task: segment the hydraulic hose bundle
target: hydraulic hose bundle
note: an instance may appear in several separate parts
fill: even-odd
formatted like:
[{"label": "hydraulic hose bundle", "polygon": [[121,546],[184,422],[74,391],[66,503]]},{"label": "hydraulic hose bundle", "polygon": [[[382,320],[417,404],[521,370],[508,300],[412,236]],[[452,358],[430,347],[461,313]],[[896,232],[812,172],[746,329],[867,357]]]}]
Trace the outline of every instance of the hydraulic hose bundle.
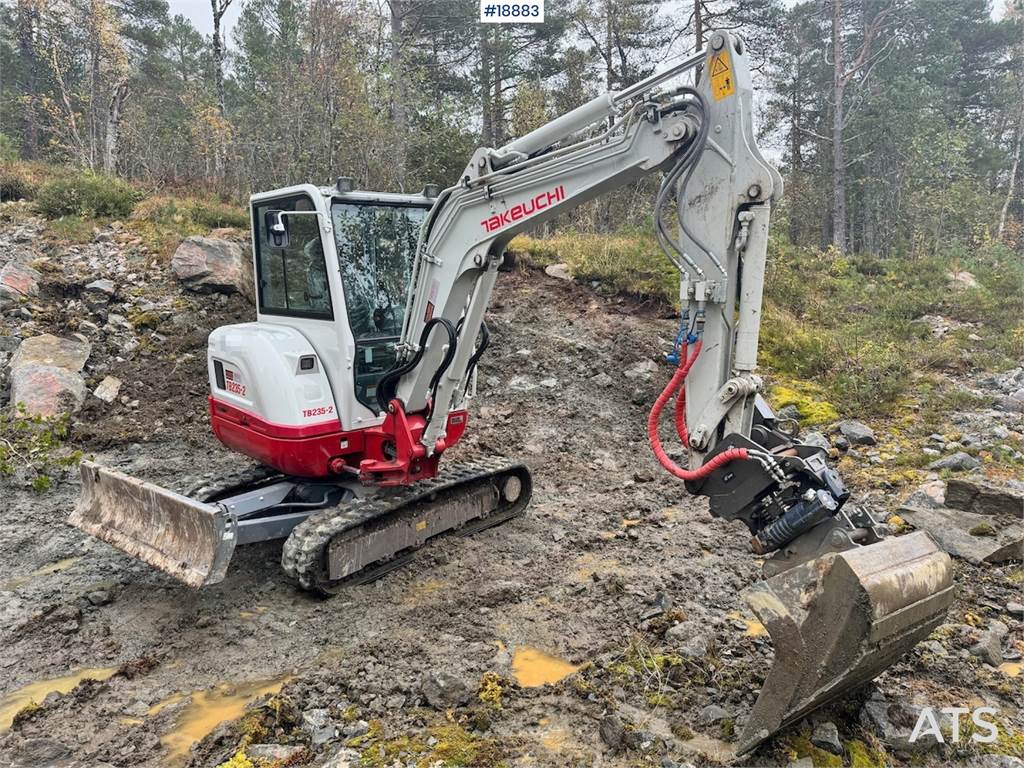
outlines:
[{"label": "hydraulic hose bundle", "polygon": [[[653,405],[648,417],[647,425],[648,437],[653,452],[664,469],[674,476],[685,481],[695,481],[705,478],[718,468],[736,459],[748,459],[748,451],[743,448],[733,448],[723,451],[695,470],[687,470],[677,464],[669,457],[664,449],[658,432],[661,414],[667,403],[674,395],[676,399],[674,420],[678,436],[684,447],[689,447],[689,438],[685,420],[685,380],[701,350],[703,343],[699,331],[688,335],[678,348],[677,356],[678,362],[676,371]],[[688,354],[689,343],[694,343],[692,354]]]}]

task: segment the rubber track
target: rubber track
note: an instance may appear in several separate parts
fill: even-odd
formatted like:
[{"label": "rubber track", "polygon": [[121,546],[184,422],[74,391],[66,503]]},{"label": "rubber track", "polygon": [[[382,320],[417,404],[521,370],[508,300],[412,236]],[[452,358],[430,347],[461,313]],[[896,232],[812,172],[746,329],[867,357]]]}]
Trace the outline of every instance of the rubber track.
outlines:
[{"label": "rubber track", "polygon": [[[408,561],[413,552],[397,553],[391,558],[334,583],[328,581],[324,566],[327,549],[334,538],[346,531],[372,521],[379,521],[437,493],[497,475],[528,470],[520,463],[495,458],[461,464],[448,469],[441,475],[381,496],[358,498],[313,514],[294,529],[284,545],[282,553],[282,567],[286,575],[302,589],[326,596],[334,595],[342,588],[372,581]],[[461,531],[470,533],[498,524],[521,513],[530,501],[530,484],[528,476],[519,499],[508,509],[467,524]]]}]

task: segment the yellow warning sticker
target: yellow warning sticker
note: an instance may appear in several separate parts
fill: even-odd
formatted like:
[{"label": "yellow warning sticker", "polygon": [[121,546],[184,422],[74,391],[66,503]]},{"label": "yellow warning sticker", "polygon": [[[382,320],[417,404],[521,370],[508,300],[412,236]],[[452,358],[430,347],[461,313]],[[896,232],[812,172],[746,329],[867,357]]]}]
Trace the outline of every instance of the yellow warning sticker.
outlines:
[{"label": "yellow warning sticker", "polygon": [[735,93],[735,81],[728,53],[723,50],[712,58],[710,66],[711,88],[712,95],[716,102]]},{"label": "yellow warning sticker", "polygon": [[419,531],[425,530],[427,526],[427,520],[421,520],[416,522],[416,530]]}]

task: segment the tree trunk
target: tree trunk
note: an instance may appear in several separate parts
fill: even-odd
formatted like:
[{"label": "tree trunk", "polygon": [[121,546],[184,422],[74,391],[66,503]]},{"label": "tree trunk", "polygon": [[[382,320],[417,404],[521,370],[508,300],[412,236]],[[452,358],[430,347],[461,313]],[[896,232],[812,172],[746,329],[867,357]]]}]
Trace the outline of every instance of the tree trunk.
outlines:
[{"label": "tree trunk", "polygon": [[492,55],[489,37],[489,24],[481,24],[479,35],[480,60],[479,81],[479,86],[481,97],[481,114],[482,118],[481,137],[481,145],[490,147],[494,147],[494,137],[491,100],[491,81],[492,77],[491,66]]},{"label": "tree trunk", "polygon": [[406,152],[408,125],[408,91],[404,69],[404,17],[407,11],[406,0],[389,0],[390,16],[390,64],[392,83],[391,95],[392,101],[391,109],[396,139],[393,156],[396,180],[401,191],[405,191],[407,156]]},{"label": "tree trunk", "polygon": [[129,94],[129,87],[127,81],[122,81],[115,85],[109,102],[107,114],[103,162],[103,170],[108,174],[114,174],[116,171],[118,139],[123,105]]},{"label": "tree trunk", "polygon": [[[226,108],[223,71],[224,47],[221,26],[222,18],[233,0],[211,0],[211,4],[213,19],[213,33],[212,46],[215,88],[215,93],[219,115],[222,119],[226,119]],[[222,177],[224,172],[224,161],[225,149],[218,138],[217,144],[214,148],[214,163],[216,176]]]},{"label": "tree trunk", "polygon": [[694,13],[695,35],[695,50],[698,52],[703,49],[703,33],[704,35],[703,25],[702,6],[703,0],[695,0]]},{"label": "tree trunk", "polygon": [[35,5],[27,0],[19,0],[17,10],[18,46],[24,77],[23,87],[26,99],[26,105],[23,111],[23,140],[21,149],[23,158],[31,160],[37,158],[39,143],[37,77],[37,60],[35,48],[35,37],[39,13]]},{"label": "tree trunk", "polygon": [[832,149],[833,195],[832,228],[832,244],[841,252],[845,252],[847,247],[846,236],[846,164],[843,140],[844,118],[844,98],[846,79],[844,69],[842,27],[842,0],[832,0],[832,32],[834,88],[833,93]]},{"label": "tree trunk", "polygon": [[1013,162],[1006,196],[1001,211],[998,226],[997,235],[997,239],[1002,239],[1004,233],[1010,207],[1013,201],[1016,191],[1016,181],[1019,169],[1022,150],[1022,140],[1024,140],[1024,109],[1021,110],[1021,119],[1018,126]]}]

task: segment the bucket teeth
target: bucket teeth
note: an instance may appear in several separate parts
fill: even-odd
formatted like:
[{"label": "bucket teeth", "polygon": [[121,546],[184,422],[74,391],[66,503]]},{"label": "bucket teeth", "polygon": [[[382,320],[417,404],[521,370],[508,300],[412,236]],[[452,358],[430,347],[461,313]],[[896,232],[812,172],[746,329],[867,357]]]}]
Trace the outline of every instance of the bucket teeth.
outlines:
[{"label": "bucket teeth", "polygon": [[81,494],[68,522],[80,529],[165,572],[190,586],[197,587],[222,581],[236,543],[235,522],[217,505],[203,503],[88,461],[81,462]]},{"label": "bucket teeth", "polygon": [[925,532],[918,532],[842,552],[824,555],[757,584],[745,591],[744,598],[769,632],[775,648],[775,660],[738,743],[738,754],[745,754],[780,729],[796,721],[814,709],[873,679],[939,625],[953,599],[952,563]]}]

